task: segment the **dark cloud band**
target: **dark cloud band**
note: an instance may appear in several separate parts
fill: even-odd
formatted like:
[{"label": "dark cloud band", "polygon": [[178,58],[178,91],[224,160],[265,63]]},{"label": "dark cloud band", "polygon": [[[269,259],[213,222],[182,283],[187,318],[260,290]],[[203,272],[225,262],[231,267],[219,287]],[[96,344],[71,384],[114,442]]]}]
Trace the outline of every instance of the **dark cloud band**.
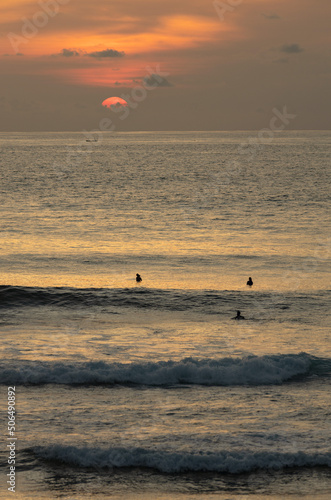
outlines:
[{"label": "dark cloud band", "polygon": [[288,53],[288,54],[299,53],[304,51],[304,49],[297,44],[295,43],[293,44],[285,44],[280,48],[281,52]]}]

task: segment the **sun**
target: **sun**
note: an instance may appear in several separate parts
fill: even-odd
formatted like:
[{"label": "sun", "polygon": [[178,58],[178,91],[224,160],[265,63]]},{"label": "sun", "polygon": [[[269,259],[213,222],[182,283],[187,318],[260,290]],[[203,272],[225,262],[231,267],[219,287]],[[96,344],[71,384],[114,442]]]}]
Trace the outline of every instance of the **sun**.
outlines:
[{"label": "sun", "polygon": [[128,105],[128,103],[123,99],[119,97],[109,97],[102,102],[102,106],[112,110],[117,110],[123,107],[127,107]]}]

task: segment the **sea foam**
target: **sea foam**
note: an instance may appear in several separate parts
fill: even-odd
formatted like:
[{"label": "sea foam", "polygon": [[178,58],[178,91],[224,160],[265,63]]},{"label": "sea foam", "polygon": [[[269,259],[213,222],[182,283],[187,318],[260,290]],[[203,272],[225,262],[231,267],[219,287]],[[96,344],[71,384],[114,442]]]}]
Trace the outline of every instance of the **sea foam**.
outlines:
[{"label": "sea foam", "polygon": [[133,363],[106,363],[102,361],[77,363],[63,362],[20,362],[16,365],[5,363],[0,364],[0,384],[57,384],[78,385],[121,384],[155,386],[171,386],[180,384],[216,386],[243,385],[256,386],[270,384],[280,384],[298,377],[310,375],[324,376],[330,372],[331,360],[325,360],[311,356],[305,353],[256,356],[249,356],[241,358],[200,359],[186,358],[179,361],[168,361]]},{"label": "sea foam", "polygon": [[166,473],[175,473],[192,471],[201,472],[205,471],[231,473],[242,473],[262,469],[278,470],[288,467],[307,467],[324,466],[331,467],[331,452],[323,453],[306,453],[302,452],[286,453],[266,451],[255,452],[247,450],[240,451],[223,451],[210,453],[205,451],[185,452],[173,452],[155,449],[110,447],[108,449],[54,445],[46,447],[36,447],[29,451],[41,459],[61,463],[72,466],[100,468],[120,468],[137,467],[154,469]]}]

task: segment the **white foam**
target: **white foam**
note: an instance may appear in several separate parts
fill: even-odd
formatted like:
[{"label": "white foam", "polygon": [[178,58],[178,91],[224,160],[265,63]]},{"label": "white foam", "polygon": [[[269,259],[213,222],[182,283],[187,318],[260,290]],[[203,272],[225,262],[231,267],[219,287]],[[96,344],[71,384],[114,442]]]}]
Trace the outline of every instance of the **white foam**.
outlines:
[{"label": "white foam", "polygon": [[155,386],[161,386],[181,384],[194,384],[224,386],[233,385],[252,385],[279,384],[300,375],[308,374],[314,358],[304,353],[298,354],[255,356],[240,358],[202,359],[187,358],[180,361],[168,361],[143,363],[123,364],[118,363],[108,364],[104,362],[70,363],[61,362],[55,363],[46,362],[42,363],[21,362],[15,367],[4,364],[0,365],[0,382],[14,384],[24,383],[29,384],[132,384]]},{"label": "white foam", "polygon": [[241,473],[259,469],[269,469],[278,470],[287,467],[303,467],[326,466],[331,467],[331,453],[313,453],[309,454],[301,452],[291,453],[270,452],[266,451],[258,452],[242,451],[244,452],[222,451],[215,453],[200,452],[190,453],[175,453],[158,450],[150,450],[142,448],[110,448],[106,449],[94,448],[81,448],[70,446],[55,445],[48,447],[36,447],[31,451],[40,458],[73,466],[100,468],[107,468],[142,467],[155,469],[161,472],[170,473],[190,471],[208,471],[234,473]]}]

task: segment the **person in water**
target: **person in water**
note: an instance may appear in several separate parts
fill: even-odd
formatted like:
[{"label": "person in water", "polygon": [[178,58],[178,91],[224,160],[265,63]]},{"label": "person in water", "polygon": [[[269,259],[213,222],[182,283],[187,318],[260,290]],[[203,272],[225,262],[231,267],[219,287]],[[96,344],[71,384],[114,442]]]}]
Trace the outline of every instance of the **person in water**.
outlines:
[{"label": "person in water", "polygon": [[240,311],[238,309],[237,314],[237,315],[231,319],[238,320],[244,320],[245,318],[245,317],[241,315]]},{"label": "person in water", "polygon": [[254,285],[253,284],[252,278],[250,276],[247,282],[247,285],[250,286]]},{"label": "person in water", "polygon": [[136,282],[141,282],[142,280],[142,279],[140,275],[140,274],[137,273],[136,276]]}]

